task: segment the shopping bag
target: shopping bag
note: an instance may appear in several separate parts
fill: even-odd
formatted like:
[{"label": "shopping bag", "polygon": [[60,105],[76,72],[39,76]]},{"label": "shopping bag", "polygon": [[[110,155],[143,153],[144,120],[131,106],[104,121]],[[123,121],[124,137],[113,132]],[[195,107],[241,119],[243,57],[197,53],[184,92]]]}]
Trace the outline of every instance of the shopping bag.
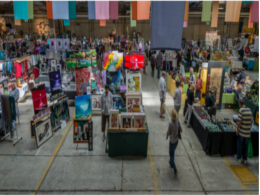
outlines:
[{"label": "shopping bag", "polygon": [[188,84],[183,84],[183,89],[182,93],[187,93],[188,88]]},{"label": "shopping bag", "polygon": [[253,149],[251,141],[251,137],[248,143],[248,152],[247,156],[250,158],[254,157],[253,156]]},{"label": "shopping bag", "polygon": [[162,114],[165,114],[166,112],[166,108],[165,101],[162,106]]}]

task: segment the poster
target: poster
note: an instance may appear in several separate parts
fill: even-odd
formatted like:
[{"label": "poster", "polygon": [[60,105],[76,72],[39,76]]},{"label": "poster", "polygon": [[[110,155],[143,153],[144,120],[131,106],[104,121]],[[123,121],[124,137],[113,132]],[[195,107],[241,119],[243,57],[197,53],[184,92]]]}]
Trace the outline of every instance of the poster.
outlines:
[{"label": "poster", "polygon": [[131,93],[135,94],[137,93],[141,93],[141,74],[139,73],[137,74],[127,74],[126,77],[126,86],[127,90],[126,88],[127,93],[131,94]]},{"label": "poster", "polygon": [[111,72],[116,71],[122,68],[123,64],[123,53],[105,53],[103,59],[103,68],[104,70],[113,71]]},{"label": "poster", "polygon": [[109,127],[114,128],[119,128],[118,119],[119,121],[119,111],[117,110],[110,110],[110,117],[109,121],[110,119],[109,123]]},{"label": "poster", "polygon": [[101,95],[92,95],[91,97],[91,101],[92,107],[91,105],[92,111],[101,111]]},{"label": "poster", "polygon": [[133,108],[135,107],[133,106],[140,106],[141,104],[141,96],[127,96],[126,99],[126,104],[127,112],[134,112]]},{"label": "poster", "polygon": [[49,74],[51,89],[52,96],[53,95],[54,95],[58,93],[62,92],[62,85],[61,81],[60,70],[55,71],[51,72]]},{"label": "poster", "polygon": [[87,94],[86,90],[88,89],[85,87],[89,86],[89,82],[90,74],[88,67],[84,67],[86,68],[77,68],[76,71],[76,85],[77,91],[76,89],[77,95],[78,96],[80,96],[84,94]]},{"label": "poster", "polygon": [[36,126],[35,130],[36,138],[36,143],[37,147],[39,147],[50,138],[53,136],[53,131],[52,133],[50,118],[47,119],[47,120],[40,124],[41,125]]},{"label": "poster", "polygon": [[118,94],[119,90],[120,92],[121,80],[121,71],[116,71],[118,72],[107,72],[106,77],[106,85],[107,83],[112,91],[112,94]]},{"label": "poster", "polygon": [[115,95],[117,96],[113,96],[113,107],[111,108],[116,109],[118,109],[116,110],[123,108],[124,108],[124,102],[123,98],[119,95]]},{"label": "poster", "polygon": [[223,69],[221,68],[211,68],[210,77],[209,91],[213,94],[214,97],[216,97],[216,104],[220,104],[219,103],[221,88],[222,72]]},{"label": "poster", "polygon": [[34,113],[36,114],[45,109],[48,107],[47,104],[47,99],[45,85],[43,84],[36,87],[31,90],[33,102],[34,109]]},{"label": "poster", "polygon": [[145,116],[141,116],[143,117],[139,116],[137,117],[136,115],[134,118],[134,126],[133,124],[134,128],[145,128]]},{"label": "poster", "polygon": [[76,119],[88,119],[91,115],[91,95],[83,95],[81,96],[76,96],[75,99],[76,117]]}]

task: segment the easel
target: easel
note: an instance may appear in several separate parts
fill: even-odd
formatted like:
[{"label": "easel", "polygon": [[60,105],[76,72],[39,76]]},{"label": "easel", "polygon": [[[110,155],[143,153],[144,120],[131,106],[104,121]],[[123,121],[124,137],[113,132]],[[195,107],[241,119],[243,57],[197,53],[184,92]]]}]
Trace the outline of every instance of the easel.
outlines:
[{"label": "easel", "polygon": [[[38,119],[31,124],[35,127],[33,128],[36,129],[36,126],[38,122],[43,121],[45,120],[42,120],[46,117],[50,118],[50,114],[52,113],[47,113],[47,114]],[[30,137],[35,138],[34,145],[34,149],[36,149],[37,148],[36,143],[36,133],[35,131],[35,136],[34,137],[32,136]],[[52,132],[54,133],[52,126],[51,129],[52,127]]]},{"label": "easel", "polygon": [[64,99],[66,96],[66,94],[65,94],[61,96],[56,98],[56,99],[50,101],[50,104],[51,102],[53,106],[54,104],[54,102],[57,101],[57,102]]}]

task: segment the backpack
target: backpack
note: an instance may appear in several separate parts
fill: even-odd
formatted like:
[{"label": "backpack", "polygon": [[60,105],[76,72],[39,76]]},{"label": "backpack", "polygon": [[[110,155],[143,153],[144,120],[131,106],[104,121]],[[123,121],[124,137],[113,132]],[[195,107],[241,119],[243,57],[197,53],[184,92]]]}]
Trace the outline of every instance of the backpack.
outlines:
[{"label": "backpack", "polygon": [[196,88],[198,89],[202,89],[202,80],[200,78],[200,76],[199,76],[196,82]]}]

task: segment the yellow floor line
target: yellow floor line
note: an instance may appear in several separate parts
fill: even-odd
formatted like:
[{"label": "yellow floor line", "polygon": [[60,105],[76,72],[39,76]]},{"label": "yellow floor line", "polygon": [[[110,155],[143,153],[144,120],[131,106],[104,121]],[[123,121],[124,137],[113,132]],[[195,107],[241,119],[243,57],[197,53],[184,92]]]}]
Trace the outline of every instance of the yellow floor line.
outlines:
[{"label": "yellow floor line", "polygon": [[[45,177],[57,154],[66,136],[72,124],[72,121],[71,121],[68,126],[59,143],[52,155],[48,163],[43,172],[34,189],[36,191],[39,189]],[[36,192],[34,192],[33,191],[32,195],[36,194]],[[74,115],[73,119],[75,117]]]},{"label": "yellow floor line", "polygon": [[246,190],[249,195],[253,195],[252,194],[246,186],[242,183],[241,182],[237,175],[231,167],[230,164],[226,158],[227,157],[223,157],[224,160],[229,168],[232,172],[233,174],[239,182],[244,189]]},{"label": "yellow floor line", "polygon": [[153,181],[155,190],[155,194],[158,195],[159,195],[158,185],[155,172],[154,165],[153,161],[152,154],[150,146],[150,143],[148,139],[148,147],[149,157],[152,173],[153,177]]}]

